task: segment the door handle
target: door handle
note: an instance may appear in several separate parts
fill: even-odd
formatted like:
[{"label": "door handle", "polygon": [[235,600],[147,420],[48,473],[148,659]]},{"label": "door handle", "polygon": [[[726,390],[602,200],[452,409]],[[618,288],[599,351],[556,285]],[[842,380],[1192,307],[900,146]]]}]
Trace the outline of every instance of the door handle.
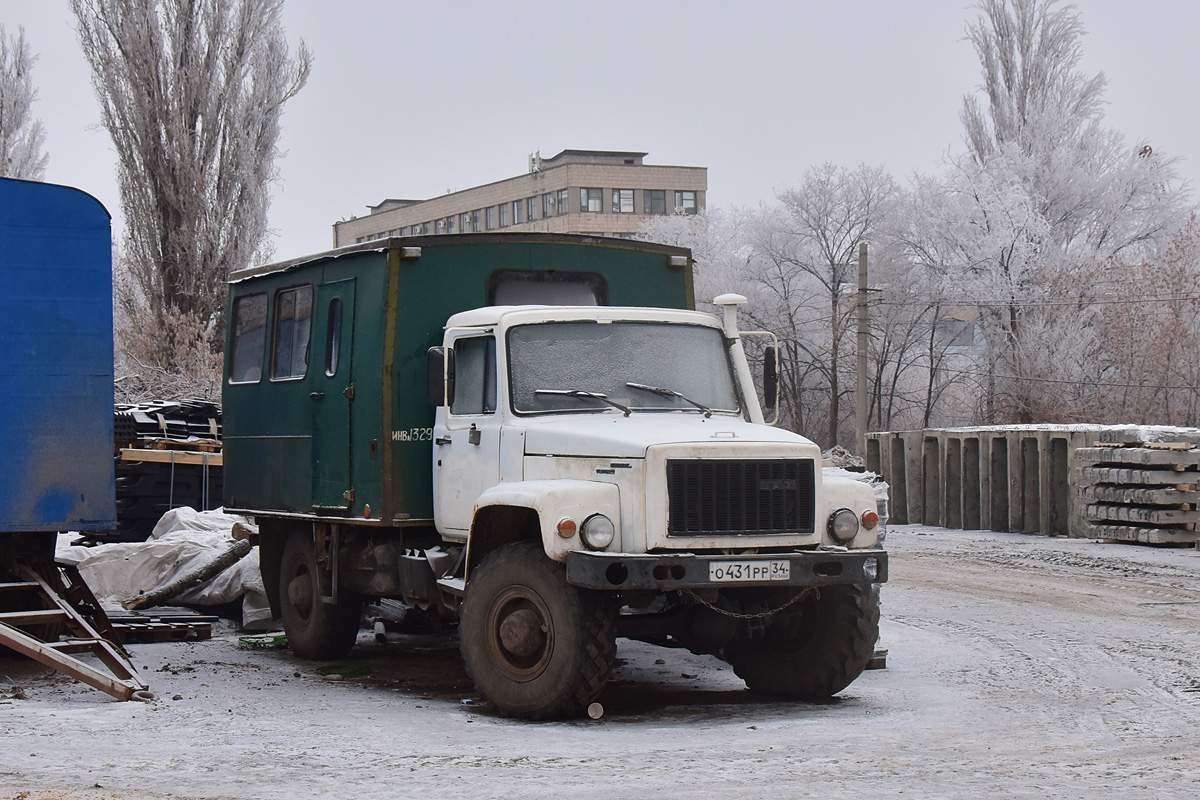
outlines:
[{"label": "door handle", "polygon": [[310,398],[317,400],[321,399],[325,396],[323,392],[310,392]]},{"label": "door handle", "polygon": [[449,445],[452,441],[451,437],[447,436],[445,437],[438,437],[433,440],[436,446]]}]

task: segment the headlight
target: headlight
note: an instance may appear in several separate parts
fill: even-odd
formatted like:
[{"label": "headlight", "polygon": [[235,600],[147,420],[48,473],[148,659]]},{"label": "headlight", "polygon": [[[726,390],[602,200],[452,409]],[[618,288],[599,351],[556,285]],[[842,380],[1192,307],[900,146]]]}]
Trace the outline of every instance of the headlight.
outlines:
[{"label": "headlight", "polygon": [[827,526],[830,536],[839,543],[844,544],[853,539],[859,530],[859,522],[858,515],[850,509],[843,508],[837,510],[830,516]]},{"label": "headlight", "polygon": [[615,527],[613,522],[603,514],[594,514],[585,520],[580,529],[581,537],[585,546],[592,550],[601,550],[609,546],[615,538]]}]

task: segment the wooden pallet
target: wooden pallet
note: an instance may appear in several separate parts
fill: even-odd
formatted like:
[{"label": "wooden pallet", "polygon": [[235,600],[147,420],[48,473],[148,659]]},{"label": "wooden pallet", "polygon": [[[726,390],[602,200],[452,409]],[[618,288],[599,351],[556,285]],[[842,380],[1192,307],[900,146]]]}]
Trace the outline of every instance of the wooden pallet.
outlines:
[{"label": "wooden pallet", "polygon": [[[0,614],[0,644],[121,700],[128,700],[144,694],[148,687],[141,679],[128,655],[116,640],[112,628],[95,598],[73,566],[57,565],[61,588],[51,585],[44,576],[25,564],[17,563],[14,569],[21,579],[0,583],[0,592],[11,600]],[[104,670],[73,656],[88,652],[98,659]],[[58,634],[58,626],[64,626],[69,633],[65,639]]]},{"label": "wooden pallet", "polygon": [[109,617],[117,637],[122,644],[141,643],[156,643],[176,641],[202,641],[210,639],[212,635],[212,625],[218,618],[214,616],[204,616],[189,610],[180,609],[146,614],[135,612],[110,612]]}]

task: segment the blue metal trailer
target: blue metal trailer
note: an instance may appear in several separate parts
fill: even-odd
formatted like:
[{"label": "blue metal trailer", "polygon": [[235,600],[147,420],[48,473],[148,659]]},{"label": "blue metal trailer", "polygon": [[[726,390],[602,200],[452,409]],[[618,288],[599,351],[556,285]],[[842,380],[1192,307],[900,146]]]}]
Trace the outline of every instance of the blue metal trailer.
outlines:
[{"label": "blue metal trailer", "polygon": [[[6,648],[36,660],[123,700],[147,689],[118,642],[106,616],[76,570],[54,562],[56,532],[109,530],[116,527],[113,418],[113,349],[111,219],[103,205],[86,193],[70,187],[0,178],[0,373],[0,655]],[[91,651],[109,672],[72,657],[71,653]],[[58,641],[64,630],[71,635],[68,642]]]},{"label": "blue metal trailer", "polygon": [[105,206],[89,195],[72,187],[0,178],[0,353],[0,519],[0,533],[115,529],[116,525],[113,453],[113,371],[111,221]]}]

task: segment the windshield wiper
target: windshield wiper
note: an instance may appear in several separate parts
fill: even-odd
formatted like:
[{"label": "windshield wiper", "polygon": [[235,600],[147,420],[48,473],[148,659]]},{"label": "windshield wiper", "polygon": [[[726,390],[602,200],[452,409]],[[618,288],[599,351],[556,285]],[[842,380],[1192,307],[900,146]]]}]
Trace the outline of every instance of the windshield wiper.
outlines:
[{"label": "windshield wiper", "polygon": [[682,400],[694,406],[704,412],[704,416],[707,418],[712,416],[712,409],[702,404],[691,399],[676,391],[661,387],[655,387],[643,384],[632,382],[628,382],[624,385],[628,387],[653,393],[664,397],[675,398]]},{"label": "windshield wiper", "polygon": [[536,389],[534,395],[541,394],[568,396],[583,400],[590,399],[598,400],[617,409],[622,411],[627,418],[632,413],[630,408],[610,400],[606,394],[581,390],[549,389]]}]

